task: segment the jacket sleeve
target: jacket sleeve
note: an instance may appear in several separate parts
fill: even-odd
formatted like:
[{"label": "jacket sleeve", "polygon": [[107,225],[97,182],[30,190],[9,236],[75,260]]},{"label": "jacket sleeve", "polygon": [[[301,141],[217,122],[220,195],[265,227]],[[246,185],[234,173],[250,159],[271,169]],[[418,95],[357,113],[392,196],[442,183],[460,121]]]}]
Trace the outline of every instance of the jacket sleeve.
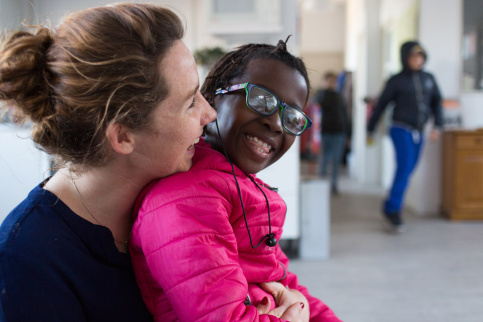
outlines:
[{"label": "jacket sleeve", "polygon": [[442,97],[438,86],[435,78],[431,75],[432,80],[434,85],[433,90],[433,92],[430,103],[431,111],[433,115],[434,119],[434,127],[440,129],[442,128],[443,124],[443,111],[441,103]]},{"label": "jacket sleeve", "polygon": [[341,118],[343,123],[344,131],[346,135],[350,136],[352,130],[351,127],[348,114],[348,109],[346,101],[343,95],[342,94],[338,94],[340,102],[339,111],[340,114],[341,112]]},{"label": "jacket sleeve", "polygon": [[[238,262],[237,242],[228,218],[232,205],[215,191],[213,193],[202,196],[193,196],[177,200],[157,208],[149,213],[142,213],[142,207],[138,219],[142,220],[133,232],[133,236],[139,240],[146,262],[147,268],[153,279],[151,287],[155,289],[161,288],[166,296],[178,319],[184,321],[282,321],[274,316],[259,315],[255,306],[243,304],[248,294],[248,283]],[[145,200],[153,205],[161,204],[162,195],[156,194]],[[153,298],[154,306],[159,305],[161,298]],[[163,318],[155,313],[155,319],[159,321]]]},{"label": "jacket sleeve", "polygon": [[385,109],[389,103],[395,99],[396,91],[396,84],[397,80],[393,75],[388,81],[383,91],[378,100],[375,108],[370,118],[368,123],[367,130],[369,133],[373,133],[378,122]]},{"label": "jacket sleeve", "polygon": [[288,270],[289,261],[287,257],[277,245],[277,257],[280,262],[287,268],[287,274],[285,279],[280,281],[291,289],[295,289],[301,292],[307,299],[309,304],[310,314],[310,322],[342,322],[329,307],[319,299],[314,297],[310,295],[306,287],[299,284],[297,275],[289,271]]}]

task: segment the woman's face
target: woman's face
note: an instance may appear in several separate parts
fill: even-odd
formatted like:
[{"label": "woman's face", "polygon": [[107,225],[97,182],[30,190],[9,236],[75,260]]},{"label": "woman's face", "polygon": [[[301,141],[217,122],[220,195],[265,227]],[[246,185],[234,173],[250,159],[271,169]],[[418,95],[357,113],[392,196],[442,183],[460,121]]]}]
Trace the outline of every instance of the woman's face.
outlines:
[{"label": "woman's face", "polygon": [[[262,170],[278,160],[288,150],[295,140],[295,136],[285,131],[282,126],[279,112],[266,117],[251,110],[246,104],[246,93],[243,89],[229,94],[218,95],[215,99],[215,104],[218,114],[218,121],[220,132],[230,160],[245,172],[253,174]],[[296,70],[279,61],[267,59],[255,59],[250,62],[245,71],[244,75],[232,81],[232,85],[248,82],[261,86],[275,94],[280,100],[292,106],[302,109],[306,101],[308,88],[304,77]],[[213,123],[208,125],[206,140],[213,148],[223,153],[222,146],[216,131],[216,127]]]},{"label": "woman's face", "polygon": [[153,179],[157,177],[163,177],[177,172],[190,170],[192,163],[192,159],[195,150],[194,145],[202,134],[204,126],[216,118],[216,112],[207,102],[199,91],[199,78],[195,62],[191,53],[181,41],[177,41],[168,52],[159,67],[159,72],[168,86],[168,96],[153,112],[151,126],[136,133],[135,162],[134,166],[138,167]]}]

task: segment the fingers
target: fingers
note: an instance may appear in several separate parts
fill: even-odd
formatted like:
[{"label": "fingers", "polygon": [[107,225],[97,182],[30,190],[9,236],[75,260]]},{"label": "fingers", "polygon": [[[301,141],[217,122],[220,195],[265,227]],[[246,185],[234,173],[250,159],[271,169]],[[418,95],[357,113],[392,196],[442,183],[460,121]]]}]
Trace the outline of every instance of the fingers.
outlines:
[{"label": "fingers", "polygon": [[269,315],[272,315],[277,317],[278,318],[279,318],[285,314],[286,308],[288,311],[288,308],[284,307],[278,307],[268,312]]},{"label": "fingers", "polygon": [[280,305],[281,301],[284,297],[286,291],[287,291],[286,287],[282,284],[278,282],[270,282],[266,283],[262,283],[260,284],[261,288],[272,295],[277,305]]},{"label": "fingers", "polygon": [[299,302],[292,304],[280,317],[281,319],[289,321],[296,322],[301,321],[301,319],[305,305],[301,302]]},{"label": "fingers", "polygon": [[285,288],[281,283],[277,282],[269,282],[265,283],[261,283],[259,284],[263,290],[264,289],[267,292],[271,293],[279,291],[281,291]]},{"label": "fingers", "polygon": [[270,304],[271,306],[270,300],[268,297],[264,297],[260,303],[256,306],[257,309],[259,314],[268,314],[270,310]]},{"label": "fingers", "polygon": [[284,285],[278,282],[269,282],[267,283],[261,283],[260,285],[262,289],[271,294],[276,298],[279,294],[283,293],[286,289]]}]

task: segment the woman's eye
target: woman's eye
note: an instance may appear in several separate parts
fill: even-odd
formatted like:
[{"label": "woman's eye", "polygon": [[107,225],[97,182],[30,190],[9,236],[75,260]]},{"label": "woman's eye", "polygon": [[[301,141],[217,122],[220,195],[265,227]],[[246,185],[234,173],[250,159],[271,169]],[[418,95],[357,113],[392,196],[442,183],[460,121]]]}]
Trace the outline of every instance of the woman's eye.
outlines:
[{"label": "woman's eye", "polygon": [[189,107],[190,108],[191,108],[195,105],[196,101],[196,97],[194,97],[192,102]]}]

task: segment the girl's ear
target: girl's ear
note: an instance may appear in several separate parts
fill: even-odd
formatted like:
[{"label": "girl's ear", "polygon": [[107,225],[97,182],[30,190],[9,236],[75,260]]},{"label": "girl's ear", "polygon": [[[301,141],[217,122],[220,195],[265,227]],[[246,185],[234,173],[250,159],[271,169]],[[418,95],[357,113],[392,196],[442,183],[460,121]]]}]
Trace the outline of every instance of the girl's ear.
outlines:
[{"label": "girl's ear", "polygon": [[121,124],[117,123],[112,123],[107,126],[106,135],[109,141],[115,152],[122,154],[130,154],[134,149],[134,137],[129,129],[125,126]]}]

